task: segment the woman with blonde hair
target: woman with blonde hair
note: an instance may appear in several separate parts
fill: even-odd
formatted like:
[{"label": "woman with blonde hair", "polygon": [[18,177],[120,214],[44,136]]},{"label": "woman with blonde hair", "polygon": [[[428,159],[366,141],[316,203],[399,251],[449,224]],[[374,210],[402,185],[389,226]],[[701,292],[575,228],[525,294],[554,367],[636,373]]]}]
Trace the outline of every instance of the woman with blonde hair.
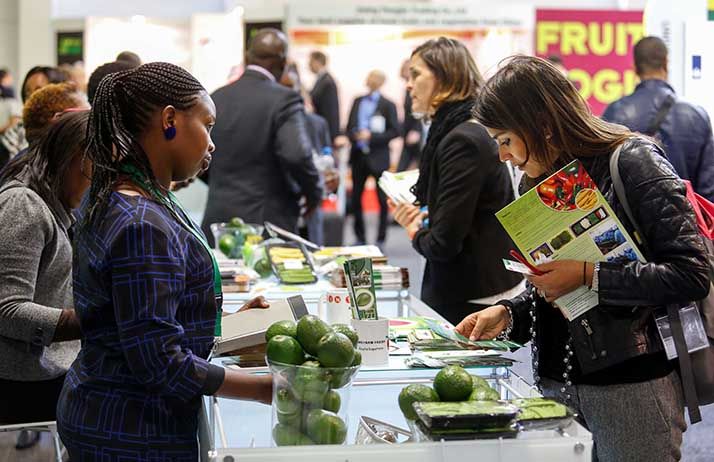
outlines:
[{"label": "woman with blonde hair", "polygon": [[[407,87],[412,99],[412,111],[431,122],[421,161],[419,180],[414,189],[418,204],[396,203],[395,220],[406,229],[415,250],[426,259],[421,295],[423,300],[451,322],[456,323],[469,313],[505,298],[522,279],[519,275],[506,271],[501,260],[507,256],[512,244],[493,214],[514,199],[508,168],[499,162],[496,147],[483,127],[472,119],[471,111],[483,80],[469,51],[457,40],[441,37],[424,43],[412,52]],[[428,212],[420,211],[423,206],[428,206]]]}]

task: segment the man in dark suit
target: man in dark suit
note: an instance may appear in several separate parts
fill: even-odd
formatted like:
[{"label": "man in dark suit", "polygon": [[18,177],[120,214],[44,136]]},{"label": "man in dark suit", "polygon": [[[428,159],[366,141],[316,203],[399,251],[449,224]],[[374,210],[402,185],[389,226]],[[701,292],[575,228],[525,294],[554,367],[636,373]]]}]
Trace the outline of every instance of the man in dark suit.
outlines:
[{"label": "man in dark suit", "polygon": [[261,29],[251,41],[246,56],[246,70],[240,79],[215,91],[212,96],[216,106],[217,121],[212,133],[216,149],[208,176],[209,192],[207,205],[202,227],[211,243],[210,223],[227,221],[235,215],[250,223],[270,222],[291,231],[296,231],[301,197],[305,198],[304,215],[310,215],[320,203],[322,196],[320,179],[312,158],[312,148],[306,127],[306,119],[302,99],[296,92],[277,83],[286,67],[287,39],[283,33],[274,29]]},{"label": "man in dark suit", "polygon": [[[352,143],[350,160],[352,168],[353,187],[351,204],[354,217],[354,228],[358,244],[366,243],[366,239],[361,199],[367,177],[372,176],[377,180],[390,165],[389,141],[399,136],[400,130],[395,104],[380,94],[379,90],[385,82],[384,72],[374,70],[368,76],[366,82],[369,91],[367,95],[355,99],[351,110],[347,127],[347,133]],[[377,188],[378,198],[380,206],[380,215],[377,243],[381,248],[386,238],[387,220],[387,205],[386,196],[381,189]]]},{"label": "man in dark suit", "polygon": [[312,72],[317,75],[317,79],[310,93],[316,114],[322,116],[328,123],[332,142],[334,143],[340,129],[339,116],[339,105],[337,87],[333,78],[327,71],[327,57],[323,52],[315,51],[310,54],[309,63],[309,67]]}]

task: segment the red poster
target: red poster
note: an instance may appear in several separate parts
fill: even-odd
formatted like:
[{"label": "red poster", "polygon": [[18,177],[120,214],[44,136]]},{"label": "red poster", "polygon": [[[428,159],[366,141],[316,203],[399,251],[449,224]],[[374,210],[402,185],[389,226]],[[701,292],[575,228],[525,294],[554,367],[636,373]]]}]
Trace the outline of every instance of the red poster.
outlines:
[{"label": "red poster", "polygon": [[642,11],[574,10],[536,10],[536,54],[541,57],[556,55],[561,57],[571,79],[579,89],[584,98],[588,101],[594,114],[601,115],[608,104],[633,91],[637,83],[632,56],[632,47],[643,36]]}]

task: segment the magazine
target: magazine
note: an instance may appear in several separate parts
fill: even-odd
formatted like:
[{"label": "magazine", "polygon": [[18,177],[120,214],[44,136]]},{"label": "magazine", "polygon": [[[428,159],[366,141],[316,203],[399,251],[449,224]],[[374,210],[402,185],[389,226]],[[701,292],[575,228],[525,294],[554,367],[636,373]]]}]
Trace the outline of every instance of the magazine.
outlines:
[{"label": "magazine", "polygon": [[378,181],[378,185],[391,200],[396,203],[406,203],[413,204],[417,199],[411,191],[412,186],[416,185],[419,175],[419,169],[412,170],[394,173],[387,171],[383,172]]},{"label": "magazine", "polygon": [[[593,262],[622,262],[639,260],[644,262],[644,258],[632,239],[580,162],[575,160],[495,214],[527,262],[536,265],[555,260],[575,260]],[[554,301],[570,322],[598,304],[598,294],[584,285]]]}]

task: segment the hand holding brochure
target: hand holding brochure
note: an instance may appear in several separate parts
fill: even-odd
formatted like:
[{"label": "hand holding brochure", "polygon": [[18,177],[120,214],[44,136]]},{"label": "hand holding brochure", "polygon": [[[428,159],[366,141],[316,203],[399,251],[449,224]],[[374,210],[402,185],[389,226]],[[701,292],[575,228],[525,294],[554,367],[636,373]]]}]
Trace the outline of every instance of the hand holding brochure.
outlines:
[{"label": "hand holding brochure", "polygon": [[[573,260],[593,262],[619,262],[639,260],[644,261],[643,256],[580,162],[576,160],[567,165],[497,213],[497,217],[529,264],[536,265],[555,260]],[[559,298],[555,302],[570,322],[598,304],[598,295],[584,285]]]},{"label": "hand holding brochure", "polygon": [[394,173],[386,171],[382,173],[378,181],[378,185],[393,202],[398,203],[406,203],[413,204],[417,199],[411,191],[412,186],[416,185],[419,175],[419,169],[406,171]]}]

